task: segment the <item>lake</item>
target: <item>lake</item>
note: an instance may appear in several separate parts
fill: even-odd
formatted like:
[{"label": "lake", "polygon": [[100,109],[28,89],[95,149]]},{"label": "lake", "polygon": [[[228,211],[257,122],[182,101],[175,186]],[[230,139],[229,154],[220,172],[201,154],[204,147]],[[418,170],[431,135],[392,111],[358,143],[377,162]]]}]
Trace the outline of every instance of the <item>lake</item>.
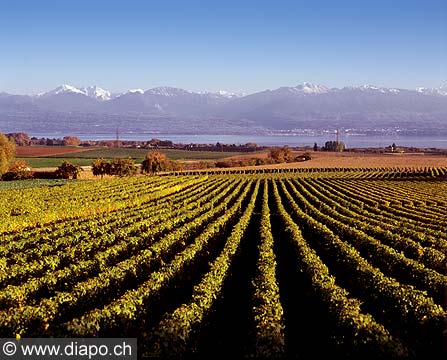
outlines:
[{"label": "lake", "polygon": [[[189,143],[214,144],[218,142],[222,144],[234,144],[238,145],[253,142],[263,146],[281,146],[285,145],[294,146],[313,146],[316,141],[319,147],[324,145],[326,141],[335,140],[334,135],[311,136],[309,135],[288,135],[284,134],[272,135],[232,135],[200,134],[196,135],[190,134],[133,133],[123,133],[119,135],[120,140],[130,140],[147,141],[153,138],[165,140],[170,140],[176,143],[191,144]],[[384,147],[389,146],[394,143],[398,146],[402,146],[422,148],[430,148],[447,149],[447,137],[421,136],[410,136],[388,135],[382,136],[360,135],[342,135],[339,140],[344,142],[348,148],[363,148]],[[82,140],[114,140],[117,136],[112,133],[106,134],[96,133],[88,134],[70,134],[78,137]],[[49,138],[60,138],[66,135],[58,133],[31,133],[30,136]]]}]

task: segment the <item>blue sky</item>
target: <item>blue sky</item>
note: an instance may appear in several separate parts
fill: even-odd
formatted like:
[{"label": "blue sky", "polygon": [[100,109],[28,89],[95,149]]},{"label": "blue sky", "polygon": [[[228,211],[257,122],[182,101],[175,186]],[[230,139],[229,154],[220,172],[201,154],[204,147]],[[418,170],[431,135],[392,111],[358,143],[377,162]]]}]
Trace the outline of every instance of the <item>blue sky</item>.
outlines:
[{"label": "blue sky", "polygon": [[250,0],[202,1],[187,0],[181,1],[124,1],[0,0],[0,91],[31,94],[51,89],[64,82],[77,86],[97,85],[113,91],[120,91],[132,88],[148,88],[167,85],[193,90],[224,90],[249,93],[270,88],[295,85],[304,81],[320,83],[333,87],[368,84],[406,88],[421,86],[435,87],[447,84],[447,0],[336,0],[254,1]]}]

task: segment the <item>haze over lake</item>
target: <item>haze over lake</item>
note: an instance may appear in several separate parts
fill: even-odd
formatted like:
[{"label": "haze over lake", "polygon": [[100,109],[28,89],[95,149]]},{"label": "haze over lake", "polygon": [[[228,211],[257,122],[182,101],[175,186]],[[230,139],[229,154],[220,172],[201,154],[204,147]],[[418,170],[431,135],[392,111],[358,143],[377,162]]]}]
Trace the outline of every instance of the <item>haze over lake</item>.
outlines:
[{"label": "haze over lake", "polygon": [[[119,135],[120,140],[148,141],[153,138],[157,138],[163,140],[170,140],[175,143],[190,144],[214,144],[218,142],[222,144],[234,144],[239,145],[253,142],[263,146],[280,146],[285,145],[294,146],[313,146],[315,142],[322,147],[326,141],[334,140],[336,135],[332,134],[321,136],[289,135],[280,134],[272,135],[229,135],[207,134],[194,135],[190,134],[137,133],[124,133]],[[447,149],[447,138],[442,136],[437,137],[433,136],[400,136],[396,135],[382,136],[358,135],[350,135],[346,136],[340,136],[339,140],[344,142],[348,148],[366,148],[385,147],[394,143],[399,146],[422,148],[428,148]],[[83,133],[70,134],[79,137],[82,141],[93,140],[116,140],[116,134],[108,133],[89,134]],[[60,138],[69,134],[56,133],[34,133],[28,135],[40,138]]]}]

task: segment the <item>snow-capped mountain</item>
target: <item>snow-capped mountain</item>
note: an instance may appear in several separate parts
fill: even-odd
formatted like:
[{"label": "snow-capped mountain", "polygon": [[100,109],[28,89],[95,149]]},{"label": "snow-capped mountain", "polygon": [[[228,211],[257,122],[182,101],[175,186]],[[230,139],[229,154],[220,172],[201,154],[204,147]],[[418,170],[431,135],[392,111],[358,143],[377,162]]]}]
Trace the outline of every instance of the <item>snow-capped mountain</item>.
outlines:
[{"label": "snow-capped mountain", "polygon": [[323,94],[328,92],[329,88],[326,86],[318,84],[314,84],[309,82],[305,82],[292,88],[295,92],[299,93],[308,94]]},{"label": "snow-capped mountain", "polygon": [[38,95],[38,96],[43,97],[48,97],[58,95],[76,94],[86,96],[95,99],[105,101],[112,99],[110,92],[99,87],[95,85],[95,86],[84,87],[78,88],[67,84],[63,84],[52,90]]},{"label": "snow-capped mountain", "polygon": [[87,96],[87,94],[82,90],[73,86],[66,84],[64,84],[59,86],[54,89],[44,93],[39,94],[38,96],[45,97],[54,96],[52,95],[69,94],[79,94]]},{"label": "snow-capped mountain", "polygon": [[204,91],[198,92],[198,94],[213,98],[221,98],[232,99],[242,97],[246,95],[243,93],[236,93],[230,92],[223,90],[219,90],[215,92],[209,91]]},{"label": "snow-capped mountain", "polygon": [[418,92],[426,95],[443,96],[447,96],[447,86],[442,86],[438,88],[431,88],[421,87],[417,88],[417,90]]},{"label": "snow-capped mountain", "polygon": [[119,95],[132,94],[142,94],[140,95],[144,94],[144,90],[139,88],[135,89],[132,89],[125,92]]},{"label": "snow-capped mountain", "polygon": [[[379,87],[374,85],[368,84],[367,84],[359,86],[355,87],[355,86],[346,87],[340,90],[357,91],[368,92],[375,93],[373,92],[384,93],[394,93],[394,94],[398,93],[402,90],[401,89],[393,88]],[[337,90],[339,89],[334,89]]]},{"label": "snow-capped mountain", "polygon": [[110,100],[112,97],[110,92],[101,88],[97,86],[88,86],[90,87],[82,88],[82,90],[86,96],[96,99],[104,101]]},{"label": "snow-capped mountain", "polygon": [[158,87],[150,89],[145,91],[144,95],[157,95],[167,97],[172,97],[189,95],[194,94],[192,91],[176,88],[172,87],[162,86],[163,87]]},{"label": "snow-capped mountain", "polygon": [[217,90],[219,91],[215,92],[216,93],[210,92],[210,94],[213,94],[217,96],[229,98],[236,98],[245,96],[245,94],[243,93],[236,93],[230,92],[223,90]]},{"label": "snow-capped mountain", "polygon": [[447,97],[435,96],[427,96],[417,91],[393,88],[387,88],[371,85],[345,87],[341,89],[307,83],[293,87],[283,87],[273,90],[267,90],[233,100],[219,110],[219,115],[224,118],[243,119],[253,122],[262,127],[275,129],[312,128],[323,128],[329,125],[339,127],[349,126],[380,127],[399,126],[411,124],[416,128],[421,127],[425,124],[443,124],[447,133]]},{"label": "snow-capped mountain", "polygon": [[[148,131],[155,128],[161,131],[209,131],[211,120],[221,126],[243,126],[266,129],[326,128],[331,127],[357,126],[372,128],[404,127],[425,131],[431,127],[437,133],[444,131],[447,135],[447,86],[436,88],[418,88],[414,90],[381,87],[373,85],[350,86],[341,88],[331,88],[324,85],[306,82],[293,86],[287,86],[246,95],[236,94],[224,91],[212,92],[208,91],[196,92],[173,87],[163,86],[145,90],[137,88],[118,94],[114,94],[97,86],[79,87],[65,84],[45,93],[35,96],[13,95],[4,93],[0,93],[0,130],[6,126],[18,126],[20,120],[25,122],[20,128],[26,129],[27,121],[36,125],[50,118],[57,119],[69,117],[83,120],[87,125],[99,119],[105,123],[111,119],[129,119],[129,128],[136,119],[146,119],[141,126]],[[61,124],[57,123],[50,126],[70,126],[61,120]],[[167,119],[174,121],[168,124]],[[42,120],[36,121],[40,115]]]},{"label": "snow-capped mountain", "polygon": [[59,95],[68,95],[72,94],[83,95],[90,98],[102,101],[107,101],[124,95],[133,94],[140,95],[170,97],[172,98],[182,96],[198,95],[203,97],[222,98],[226,98],[230,99],[245,96],[242,94],[238,94],[220,90],[217,92],[210,92],[206,91],[202,92],[194,92],[178,88],[165,86],[144,90],[140,88],[131,89],[121,93],[113,94],[109,91],[95,85],[86,87],[77,87],[67,84],[63,84],[52,90],[36,95],[39,97],[49,97]]},{"label": "snow-capped mountain", "polygon": [[[112,95],[110,91],[106,90],[95,85],[86,87],[77,87],[67,84],[63,84],[54,89],[44,93],[38,94],[39,97],[45,97],[64,94],[77,94],[103,101],[107,101],[126,94],[157,95],[167,97],[172,97],[190,95],[198,95],[208,97],[233,99],[243,97],[248,95],[241,93],[234,93],[223,90],[215,92],[207,91],[195,92],[178,88],[166,86],[157,87],[146,90],[139,88],[131,89],[124,92]],[[330,88],[324,85],[308,82],[304,82],[293,87],[283,87],[273,90],[267,90],[264,92],[303,95],[317,95],[340,91],[352,91],[354,90],[366,92],[392,93],[396,94],[402,91],[413,91],[402,89],[381,87],[369,84],[357,86],[348,86],[341,88]],[[420,94],[430,95],[447,96],[447,86],[442,86],[438,88],[419,87],[414,90]],[[2,91],[2,95],[10,95]]]},{"label": "snow-capped mountain", "polygon": [[328,93],[331,90],[326,86],[318,84],[314,84],[309,82],[305,82],[292,87],[281,87],[277,89],[273,90],[267,90],[265,91],[273,94],[290,95],[296,96],[295,95],[301,96],[310,95],[315,95]]}]

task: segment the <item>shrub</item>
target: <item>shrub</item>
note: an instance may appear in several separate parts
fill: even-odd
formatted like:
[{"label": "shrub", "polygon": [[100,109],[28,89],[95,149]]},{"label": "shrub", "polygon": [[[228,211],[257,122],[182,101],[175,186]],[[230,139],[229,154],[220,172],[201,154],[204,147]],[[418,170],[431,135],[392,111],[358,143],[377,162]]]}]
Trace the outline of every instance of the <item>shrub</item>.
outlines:
[{"label": "shrub", "polygon": [[141,170],[142,173],[155,173],[161,171],[174,171],[181,170],[181,166],[178,162],[169,160],[165,154],[158,152],[152,151],[148,151],[146,156],[142,163]]},{"label": "shrub", "polygon": [[269,157],[273,163],[281,163],[290,162],[294,161],[293,155],[291,149],[286,145],[287,146],[279,147],[274,147],[270,149],[270,152]]},{"label": "shrub", "polygon": [[234,166],[234,164],[230,161],[217,161],[216,163],[216,167],[221,168],[229,168]]},{"label": "shrub", "polygon": [[68,146],[78,146],[81,144],[81,140],[78,137],[74,136],[65,136],[63,139],[63,145]]},{"label": "shrub", "polygon": [[31,168],[27,165],[25,161],[19,160],[20,161],[15,161],[10,167],[8,171],[3,175],[2,179],[7,181],[12,180],[21,180],[28,179],[33,177],[32,174]]},{"label": "shrub", "polygon": [[133,159],[129,158],[127,159],[115,159],[111,162],[110,167],[110,175],[116,175],[121,177],[126,176],[131,176],[136,174],[137,172],[137,168]]},{"label": "shrub", "polygon": [[168,166],[168,160],[166,155],[162,153],[159,152],[149,151],[146,155],[145,159],[143,160],[141,169],[142,173],[155,173],[157,172],[166,170]]},{"label": "shrub", "polygon": [[104,177],[103,176],[111,173],[111,165],[110,161],[101,158],[95,160],[92,165],[92,172],[94,176],[101,176],[102,179]]},{"label": "shrub", "polygon": [[81,170],[82,169],[78,166],[66,161],[65,161],[56,169],[55,174],[57,178],[70,179],[70,178],[77,179],[78,176]]},{"label": "shrub", "polygon": [[254,161],[254,165],[257,166],[265,165],[268,162],[264,159],[260,158],[255,158]]}]

